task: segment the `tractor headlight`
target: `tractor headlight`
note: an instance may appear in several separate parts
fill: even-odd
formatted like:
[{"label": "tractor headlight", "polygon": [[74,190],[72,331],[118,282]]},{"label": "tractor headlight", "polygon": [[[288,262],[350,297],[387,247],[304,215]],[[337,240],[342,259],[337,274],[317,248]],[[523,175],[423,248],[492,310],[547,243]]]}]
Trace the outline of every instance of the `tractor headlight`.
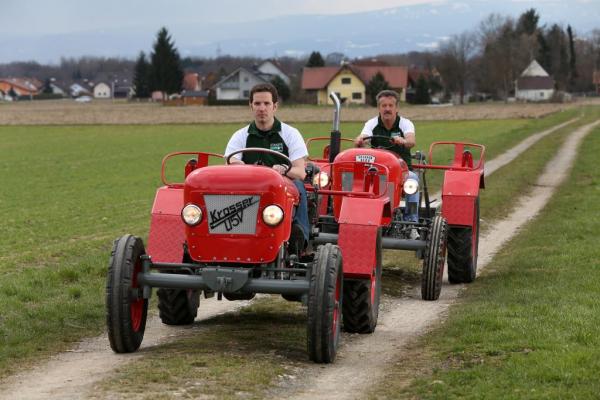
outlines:
[{"label": "tractor headlight", "polygon": [[318,186],[316,187],[322,188],[326,187],[329,183],[329,177],[327,173],[325,172],[318,172],[313,178],[313,186]]},{"label": "tractor headlight", "polygon": [[193,204],[188,204],[182,209],[181,216],[185,223],[191,226],[197,225],[202,219],[203,215],[201,209],[197,206]]},{"label": "tractor headlight", "polygon": [[263,220],[267,225],[271,226],[275,226],[279,224],[283,219],[284,214],[282,209],[276,205],[269,205],[264,209],[262,214]]},{"label": "tractor headlight", "polygon": [[418,188],[418,184],[417,180],[413,179],[407,179],[403,185],[403,189],[406,194],[411,195],[417,192]]}]

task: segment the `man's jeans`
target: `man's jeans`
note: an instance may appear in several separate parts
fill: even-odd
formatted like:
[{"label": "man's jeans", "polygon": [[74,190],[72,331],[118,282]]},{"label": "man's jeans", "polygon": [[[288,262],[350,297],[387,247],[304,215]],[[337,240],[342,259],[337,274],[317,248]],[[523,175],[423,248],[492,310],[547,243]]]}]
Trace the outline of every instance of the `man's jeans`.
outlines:
[{"label": "man's jeans", "polygon": [[[418,217],[419,206],[420,194],[417,189],[417,192],[411,195],[407,195],[405,199],[405,206],[403,216],[403,220],[413,222],[418,222],[419,218]],[[417,174],[413,171],[409,171],[409,178],[414,179],[419,183],[419,178]]]},{"label": "man's jeans", "polygon": [[299,192],[300,196],[299,204],[296,208],[294,216],[293,222],[299,225],[303,232],[306,242],[309,238],[310,227],[308,215],[307,196],[306,190],[303,181],[298,179],[294,179],[293,181]]}]

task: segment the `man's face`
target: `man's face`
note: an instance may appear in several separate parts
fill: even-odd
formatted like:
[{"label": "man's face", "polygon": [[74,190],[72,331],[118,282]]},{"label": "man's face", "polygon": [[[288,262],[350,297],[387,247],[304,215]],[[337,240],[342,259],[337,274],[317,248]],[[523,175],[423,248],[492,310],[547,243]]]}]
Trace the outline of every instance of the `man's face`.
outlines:
[{"label": "man's face", "polygon": [[378,108],[382,121],[390,123],[394,121],[397,115],[397,112],[396,108],[397,104],[395,97],[390,97],[384,96],[379,99]]},{"label": "man's face", "polygon": [[277,103],[273,103],[272,98],[272,94],[269,92],[258,92],[253,95],[252,102],[250,106],[254,114],[255,121],[260,125],[267,124],[271,122],[274,118],[274,114],[277,109]]}]

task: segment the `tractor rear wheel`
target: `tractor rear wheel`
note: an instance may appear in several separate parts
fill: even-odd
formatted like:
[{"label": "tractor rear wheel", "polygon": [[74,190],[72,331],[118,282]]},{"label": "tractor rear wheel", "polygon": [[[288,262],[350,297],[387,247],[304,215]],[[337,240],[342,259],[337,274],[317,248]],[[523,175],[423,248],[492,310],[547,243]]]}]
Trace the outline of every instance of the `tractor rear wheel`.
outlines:
[{"label": "tractor rear wheel", "polygon": [[433,219],[430,229],[430,233],[428,239],[423,264],[421,294],[423,300],[437,300],[440,296],[442,284],[443,272],[446,258],[447,240],[447,224],[444,218],[437,214]]},{"label": "tractor rear wheel", "polygon": [[345,280],[344,285],[343,319],[345,331],[355,333],[373,333],[377,324],[381,292],[382,260],[382,250],[381,229],[379,229],[377,234],[376,245],[376,263],[370,280]]},{"label": "tractor rear wheel", "polygon": [[475,199],[474,219],[472,227],[450,227],[448,235],[448,279],[450,283],[470,283],[474,281],[476,275],[478,252],[479,230],[479,197]]},{"label": "tractor rear wheel", "polygon": [[106,287],[106,321],[110,345],[115,353],[128,353],[136,351],[140,346],[144,335],[147,316],[148,300],[143,298],[137,283],[137,276],[142,270],[142,263],[141,256],[145,254],[144,244],[140,238],[130,235],[125,235],[115,241],[112,249],[108,272]]},{"label": "tractor rear wheel", "polygon": [[187,325],[192,323],[197,315],[197,311],[199,307],[200,297],[200,291],[189,289],[166,289],[162,288],[157,291],[158,299],[159,316],[162,322],[167,325]]},{"label": "tractor rear wheel", "polygon": [[340,338],[342,311],[343,280],[342,256],[338,246],[327,244],[318,248],[315,260],[310,273],[310,282],[308,300],[307,345],[309,356],[312,361],[319,363],[331,363],[335,359]]}]

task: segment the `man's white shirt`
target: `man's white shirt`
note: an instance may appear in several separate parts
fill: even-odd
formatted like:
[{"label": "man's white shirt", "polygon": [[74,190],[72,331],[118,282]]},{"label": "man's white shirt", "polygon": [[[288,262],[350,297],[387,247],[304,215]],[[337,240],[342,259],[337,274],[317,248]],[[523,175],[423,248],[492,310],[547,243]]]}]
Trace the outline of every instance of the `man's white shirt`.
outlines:
[{"label": "man's white shirt", "polygon": [[[373,135],[373,129],[378,125],[379,116],[378,116],[371,119],[366,122],[360,135],[362,136],[369,137]],[[400,116],[399,127],[404,134],[411,133],[415,133],[415,128],[413,123],[409,120]]]},{"label": "man's white shirt", "polygon": [[[298,159],[308,156],[308,151],[306,145],[302,136],[298,130],[282,122],[281,123],[281,131],[279,134],[288,148],[289,158],[292,162]],[[246,145],[249,134],[248,130],[250,125],[248,125],[243,128],[235,132],[228,143],[225,152],[225,157],[234,152],[246,148]],[[238,154],[233,157],[241,160],[243,154]]]}]

